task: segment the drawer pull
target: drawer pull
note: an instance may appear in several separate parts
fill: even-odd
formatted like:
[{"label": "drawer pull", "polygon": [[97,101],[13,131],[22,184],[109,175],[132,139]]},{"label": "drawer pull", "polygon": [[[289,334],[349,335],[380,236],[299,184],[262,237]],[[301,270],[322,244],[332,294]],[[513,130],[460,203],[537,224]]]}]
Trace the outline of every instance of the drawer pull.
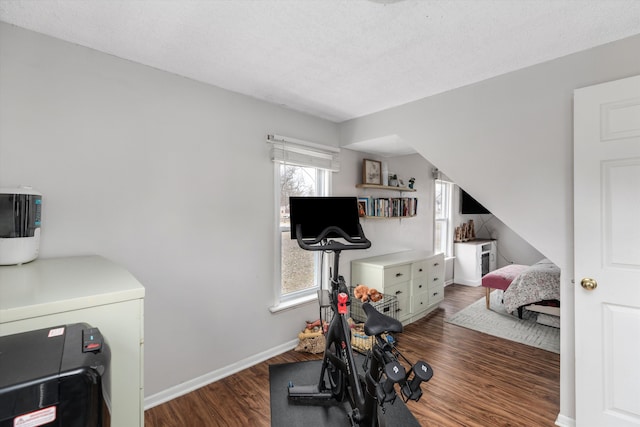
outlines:
[{"label": "drawer pull", "polygon": [[400,291],[397,291],[396,290],[395,295],[398,295],[402,293],[402,291],[398,290]]},{"label": "drawer pull", "polygon": [[439,262],[438,264],[437,262],[433,264],[435,268],[436,267],[439,266]]},{"label": "drawer pull", "polygon": [[433,295],[433,296],[437,296],[439,293],[438,292],[434,292]]},{"label": "drawer pull", "polygon": [[440,278],[436,277],[432,280],[435,282],[439,280],[439,279]]},{"label": "drawer pull", "polygon": [[422,285],[419,285],[418,288],[422,288]]},{"label": "drawer pull", "polygon": [[395,277],[399,277],[403,276],[403,273],[396,273]]},{"label": "drawer pull", "polygon": [[421,272],[424,270],[421,268],[417,271]]}]

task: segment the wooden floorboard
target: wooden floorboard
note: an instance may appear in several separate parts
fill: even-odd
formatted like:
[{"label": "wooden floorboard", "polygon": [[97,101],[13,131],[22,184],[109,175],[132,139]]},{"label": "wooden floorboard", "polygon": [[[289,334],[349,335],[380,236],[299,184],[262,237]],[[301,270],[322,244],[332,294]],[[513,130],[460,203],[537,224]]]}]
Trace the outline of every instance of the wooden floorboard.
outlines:
[{"label": "wooden floorboard", "polygon": [[[484,296],[484,289],[453,284],[445,288],[445,299],[437,310],[429,316],[407,326],[399,338],[399,348],[410,360],[423,359],[434,368],[434,378],[423,386],[424,395],[419,402],[409,402],[408,406],[423,426],[529,426],[533,427],[552,426],[559,412],[559,355],[446,323],[444,319]],[[166,403],[145,411],[145,425],[149,427],[217,426],[270,426],[269,376],[268,365],[316,359],[321,356],[290,351]]]}]

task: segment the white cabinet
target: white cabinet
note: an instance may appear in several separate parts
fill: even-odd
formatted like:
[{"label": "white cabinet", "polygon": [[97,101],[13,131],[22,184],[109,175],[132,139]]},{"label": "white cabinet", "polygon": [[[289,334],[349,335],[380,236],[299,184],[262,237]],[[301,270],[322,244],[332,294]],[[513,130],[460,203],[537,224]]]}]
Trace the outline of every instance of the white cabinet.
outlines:
[{"label": "white cabinet", "polygon": [[143,410],[143,304],[145,291],[142,285],[125,269],[101,257],[95,256],[41,259],[22,265],[0,267],[0,336],[61,325],[84,322],[99,328],[111,352],[110,366],[103,378],[104,399],[109,403],[111,426],[140,426],[144,425]]},{"label": "white cabinet", "polygon": [[471,241],[455,243],[454,248],[455,252],[454,273],[454,282],[458,284],[473,286],[480,286],[482,277],[497,268],[497,248],[495,240],[488,240],[479,239]]},{"label": "white cabinet", "polygon": [[351,261],[351,286],[362,284],[376,289],[384,294],[397,296],[398,302],[397,318],[404,324],[410,323],[426,315],[435,309],[444,296],[444,254],[435,254],[424,251],[408,251],[355,260]]}]

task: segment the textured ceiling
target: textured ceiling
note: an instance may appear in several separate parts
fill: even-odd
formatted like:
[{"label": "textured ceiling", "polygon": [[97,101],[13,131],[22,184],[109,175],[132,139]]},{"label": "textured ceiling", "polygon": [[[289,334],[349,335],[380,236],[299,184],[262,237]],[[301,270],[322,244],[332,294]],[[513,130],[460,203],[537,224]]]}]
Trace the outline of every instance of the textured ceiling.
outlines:
[{"label": "textured ceiling", "polygon": [[365,115],[595,46],[640,33],[640,0],[469,0],[463,1],[423,0],[223,0],[213,1],[175,0],[171,1],[145,0],[0,0],[0,20],[107,53],[337,122]]}]

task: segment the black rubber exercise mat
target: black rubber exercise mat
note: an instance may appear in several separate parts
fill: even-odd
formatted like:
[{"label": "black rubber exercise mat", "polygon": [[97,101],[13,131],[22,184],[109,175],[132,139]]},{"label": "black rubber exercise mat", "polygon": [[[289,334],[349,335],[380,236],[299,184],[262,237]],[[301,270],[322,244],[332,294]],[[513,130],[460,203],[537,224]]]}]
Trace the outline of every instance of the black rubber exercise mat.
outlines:
[{"label": "black rubber exercise mat", "polygon": [[[343,405],[333,401],[329,404],[309,406],[290,403],[288,399],[288,385],[290,381],[295,385],[310,385],[318,382],[321,368],[321,361],[307,361],[294,363],[269,365],[270,388],[271,427],[351,427],[347,415],[348,405]],[[385,425],[389,427],[420,427],[420,425],[399,396],[392,405],[386,403],[384,417]]]}]

